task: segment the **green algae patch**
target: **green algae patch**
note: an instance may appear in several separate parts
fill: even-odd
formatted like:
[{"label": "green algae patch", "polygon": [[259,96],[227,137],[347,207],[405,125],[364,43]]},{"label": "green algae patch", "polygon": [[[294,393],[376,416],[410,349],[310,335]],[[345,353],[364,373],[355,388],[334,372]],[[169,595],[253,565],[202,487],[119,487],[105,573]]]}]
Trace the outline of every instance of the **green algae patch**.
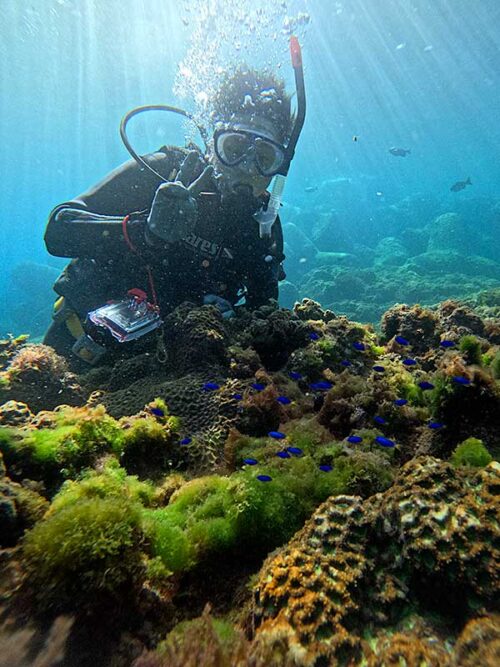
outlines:
[{"label": "green algae patch", "polygon": [[167,468],[172,456],[179,420],[166,414],[160,417],[145,413],[118,421],[106,413],[105,407],[100,406],[76,408],[66,406],[54,412],[41,413],[37,417],[37,424],[21,428],[8,428],[0,430],[0,449],[12,477],[18,479],[26,477],[44,482],[50,493],[54,492],[65,479],[75,479],[86,469],[93,467],[102,456],[113,456],[130,472],[148,475],[153,472],[159,474]]},{"label": "green algae patch", "polygon": [[472,365],[481,365],[482,361],[482,353],[481,344],[475,335],[465,335],[460,340],[459,345],[459,349],[463,356],[466,363]]},{"label": "green algae patch", "polygon": [[123,445],[123,433],[118,423],[106,413],[102,405],[95,408],[73,408],[67,407],[52,413],[46,413],[46,422],[37,428],[9,429],[10,437],[0,439],[0,449],[4,456],[7,467],[14,476],[19,478],[26,477],[44,482],[50,490],[55,488],[66,478],[74,478],[84,469],[92,466],[99,456],[109,453],[119,456]]},{"label": "green algae patch", "polygon": [[110,457],[104,462],[100,471],[88,470],[79,481],[66,480],[52,502],[47,515],[50,516],[70,506],[76,505],[78,502],[95,499],[108,499],[112,498],[121,499],[125,502],[139,504],[146,507],[154,503],[156,495],[156,489],[152,484],[138,480],[137,476],[130,476],[119,464],[117,460]]},{"label": "green algae patch", "polygon": [[480,468],[484,467],[492,461],[492,457],[481,440],[471,437],[463,442],[456,448],[451,457],[451,462],[455,467],[466,466]]},{"label": "green algae patch", "polygon": [[121,498],[91,498],[66,506],[38,523],[25,537],[23,548],[24,562],[27,574],[27,581],[34,593],[37,602],[41,608],[74,608],[80,605],[94,604],[102,597],[121,596],[127,587],[132,587],[142,573],[140,545],[142,537],[140,507]]}]

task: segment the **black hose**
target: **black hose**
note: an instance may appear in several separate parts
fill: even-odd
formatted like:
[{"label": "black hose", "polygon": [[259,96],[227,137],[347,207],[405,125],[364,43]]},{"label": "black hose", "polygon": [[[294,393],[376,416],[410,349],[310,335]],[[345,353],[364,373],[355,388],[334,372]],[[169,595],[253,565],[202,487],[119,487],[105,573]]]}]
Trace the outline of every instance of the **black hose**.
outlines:
[{"label": "black hose", "polygon": [[155,110],[166,111],[179,114],[184,116],[190,120],[195,124],[203,139],[206,149],[208,144],[208,138],[205,129],[196,122],[193,115],[182,109],[173,106],[165,105],[145,105],[133,109],[126,114],[122,119],[120,125],[120,136],[126,148],[132,157],[142,167],[147,169],[162,181],[168,181],[165,177],[160,174],[139,155],[135,151],[131,145],[126,132],[128,122],[135,116],[146,111]]}]

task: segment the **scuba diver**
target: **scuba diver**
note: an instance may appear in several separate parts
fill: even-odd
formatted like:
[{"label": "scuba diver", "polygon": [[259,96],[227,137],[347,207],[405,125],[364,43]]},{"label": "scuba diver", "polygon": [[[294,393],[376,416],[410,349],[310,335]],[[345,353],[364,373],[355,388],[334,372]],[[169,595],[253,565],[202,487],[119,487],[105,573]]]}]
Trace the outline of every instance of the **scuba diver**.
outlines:
[{"label": "scuba diver", "polygon": [[[153,342],[160,351],[162,318],[183,302],[215,305],[225,318],[234,316],[236,303],[244,301],[245,308],[255,309],[278,297],[278,282],[285,278],[282,229],[278,214],[282,191],[305,116],[305,98],[300,46],[293,36],[290,45],[297,90],[297,111],[294,115],[283,82],[274,76],[241,66],[226,76],[212,102],[213,135],[209,141],[203,127],[198,127],[207,147],[204,152],[192,143],[186,147],[164,146],[154,153],[139,157],[128,141],[126,123],[135,115],[150,109],[171,111],[195,119],[181,109],[159,105],[135,108],[123,118],[120,130],[123,141],[133,157],[80,196],[56,207],[50,214],[44,238],[49,254],[72,259],[54,285],[57,298],[52,323],[43,341],[68,359],[75,370],[150,349]],[[274,176],[274,186],[270,194],[266,190]],[[149,333],[155,330],[160,334],[157,340]]]}]

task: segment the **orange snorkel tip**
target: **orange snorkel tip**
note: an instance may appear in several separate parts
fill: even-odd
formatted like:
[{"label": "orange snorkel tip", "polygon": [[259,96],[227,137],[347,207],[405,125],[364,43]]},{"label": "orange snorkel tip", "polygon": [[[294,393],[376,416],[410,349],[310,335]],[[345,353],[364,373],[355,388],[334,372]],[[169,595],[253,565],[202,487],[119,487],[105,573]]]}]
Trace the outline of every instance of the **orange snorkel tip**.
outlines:
[{"label": "orange snorkel tip", "polygon": [[292,65],[294,69],[302,67],[302,57],[301,48],[297,37],[293,35],[290,38],[290,50]]}]

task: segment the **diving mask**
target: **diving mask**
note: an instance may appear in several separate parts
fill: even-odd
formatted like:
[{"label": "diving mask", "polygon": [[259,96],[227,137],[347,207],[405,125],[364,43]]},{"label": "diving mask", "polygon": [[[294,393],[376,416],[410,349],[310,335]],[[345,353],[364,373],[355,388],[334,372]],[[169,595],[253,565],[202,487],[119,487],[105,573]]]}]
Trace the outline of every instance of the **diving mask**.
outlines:
[{"label": "diving mask", "polygon": [[258,172],[265,177],[272,177],[278,172],[285,159],[285,147],[263,133],[235,126],[218,129],[214,134],[214,149],[218,158],[224,165],[232,167],[239,165],[250,158],[254,161]]}]

